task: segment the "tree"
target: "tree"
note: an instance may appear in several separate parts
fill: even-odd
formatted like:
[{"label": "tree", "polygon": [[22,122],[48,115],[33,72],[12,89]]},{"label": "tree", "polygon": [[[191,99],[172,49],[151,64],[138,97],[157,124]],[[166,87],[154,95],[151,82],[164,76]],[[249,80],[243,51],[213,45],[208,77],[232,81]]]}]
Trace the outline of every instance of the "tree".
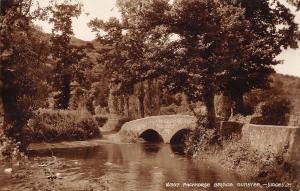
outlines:
[{"label": "tree", "polygon": [[[101,57],[99,57],[99,63],[104,63],[108,72],[110,77],[111,89],[115,86],[113,95],[125,95],[126,98],[133,93],[134,85],[138,84],[139,92],[138,98],[139,100],[139,109],[142,117],[144,117],[144,99],[145,95],[143,82],[146,80],[154,77],[154,75],[149,73],[151,66],[146,53],[149,52],[151,42],[149,42],[149,32],[146,27],[140,29],[136,22],[139,20],[130,20],[131,18],[128,14],[132,12],[123,12],[123,21],[121,22],[114,18],[112,18],[107,22],[97,19],[95,19],[90,22],[90,26],[94,31],[98,32],[98,39],[104,47],[100,52]],[[125,10],[126,8],[120,3],[120,9]],[[104,35],[99,32],[105,31]]]},{"label": "tree", "polygon": [[46,76],[44,71],[46,67],[45,63],[48,57],[49,52],[47,40],[39,29],[33,26],[32,21],[40,16],[39,11],[30,11],[32,5],[30,0],[16,0],[12,1],[1,1],[1,16],[0,20],[1,26],[1,63],[2,99],[4,114],[4,126],[6,134],[17,141],[21,141],[23,148],[26,146],[23,133],[23,128],[27,120],[31,115],[33,110],[42,105],[47,92],[47,85],[45,81]]},{"label": "tree", "polygon": [[294,16],[287,7],[286,7],[278,1],[271,1],[265,0],[266,1],[257,0],[253,1],[241,0],[233,2],[245,9],[245,18],[250,22],[249,35],[245,36],[245,42],[250,47],[241,59],[243,60],[241,65],[227,72],[224,76],[223,83],[221,85],[221,91],[227,96],[229,96],[234,103],[233,108],[233,114],[239,113],[244,114],[245,110],[243,100],[243,95],[253,89],[264,88],[268,88],[270,83],[269,76],[276,71],[274,71],[273,66],[281,63],[275,58],[283,51],[281,50],[289,47],[294,48],[298,48],[297,41],[298,26],[294,20]]},{"label": "tree", "polygon": [[70,93],[71,73],[70,69],[71,65],[80,61],[85,55],[82,49],[75,47],[70,45],[70,41],[73,34],[72,23],[72,17],[78,17],[81,13],[82,5],[77,3],[73,4],[66,2],[65,3],[59,4],[55,3],[54,5],[49,7],[50,12],[52,16],[49,20],[49,22],[55,24],[52,30],[51,41],[52,45],[51,50],[52,56],[56,63],[54,74],[54,86],[57,91],[55,98],[55,108],[62,109],[67,109],[69,105]]},{"label": "tree", "polygon": [[290,4],[294,5],[297,9],[298,12],[300,8],[300,1],[298,0],[287,0]]},{"label": "tree", "polygon": [[[111,32],[117,32],[118,38],[123,40],[125,46],[118,46],[122,61],[116,61],[114,66],[119,67],[115,72],[120,81],[124,82],[128,80],[129,84],[152,78],[159,78],[164,82],[165,88],[175,93],[184,92],[188,97],[190,102],[203,101],[207,109],[207,128],[215,128],[214,95],[221,92],[229,96],[237,103],[245,92],[258,87],[265,87],[268,83],[268,76],[273,70],[272,66],[280,63],[274,59],[281,52],[281,48],[296,47],[297,43],[296,35],[298,29],[289,10],[277,1],[272,3],[267,0],[261,1],[236,1],[178,0],[173,3],[163,0],[155,0],[139,1],[128,0],[118,1],[122,16],[121,21],[108,22],[98,21],[98,29],[103,29],[111,42],[122,42],[114,37]],[[97,25],[96,19],[92,24]],[[125,72],[129,78],[124,77]]]},{"label": "tree", "polygon": [[[214,1],[199,0],[189,1],[181,0],[183,1],[175,1],[172,9],[170,27],[172,32],[178,35],[178,39],[166,47],[170,50],[175,50],[171,63],[166,71],[169,71],[165,81],[169,88],[176,92],[183,91],[188,97],[190,102],[202,101],[206,107],[207,111],[207,128],[216,128],[215,123],[214,96],[219,90],[220,85],[223,81],[224,74],[240,66],[243,60],[239,58],[244,56],[246,51],[250,48],[246,46],[245,40],[249,30],[249,23],[244,16],[244,10],[237,6],[234,6],[229,3]],[[200,115],[198,118],[201,119]]]},{"label": "tree", "polygon": [[[166,86],[174,92],[185,92],[191,101],[205,101],[208,111],[208,115],[209,127],[213,128],[215,121],[214,107],[213,99],[217,86],[215,78],[217,74],[223,72],[225,66],[232,67],[231,58],[234,52],[240,47],[237,39],[242,37],[240,36],[242,25],[247,29],[247,23],[243,20],[242,11],[235,7],[219,3],[206,1],[179,1],[175,2],[172,9],[168,1],[153,0],[155,1],[119,1],[119,5],[122,15],[122,23],[118,26],[119,32],[119,36],[124,39],[129,39],[130,44],[125,40],[125,45],[131,44],[126,52],[133,52],[132,57],[125,57],[123,61],[121,72],[115,72],[121,77],[125,70],[133,79],[130,83],[159,77],[163,79]],[[118,25],[112,23],[98,22],[98,28],[106,28],[110,30]],[[171,40],[174,34],[179,36],[179,40]],[[122,29],[126,29],[126,34],[122,35]],[[113,39],[119,42],[122,42],[111,36],[109,39]],[[234,21],[239,21],[236,23],[230,23],[230,19]],[[119,60],[115,66],[121,66]],[[225,47],[232,46],[232,50]],[[124,46],[119,49],[125,51]]]}]

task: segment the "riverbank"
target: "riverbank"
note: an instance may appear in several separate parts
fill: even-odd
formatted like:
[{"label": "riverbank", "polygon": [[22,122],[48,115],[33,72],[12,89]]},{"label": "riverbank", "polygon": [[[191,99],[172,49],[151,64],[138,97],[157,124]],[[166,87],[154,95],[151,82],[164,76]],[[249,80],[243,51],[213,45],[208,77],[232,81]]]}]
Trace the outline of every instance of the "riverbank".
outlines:
[{"label": "riverbank", "polygon": [[50,155],[55,151],[70,149],[78,149],[91,148],[99,146],[103,144],[118,144],[122,143],[119,138],[117,133],[104,133],[101,138],[102,139],[93,139],[81,141],[66,141],[55,143],[45,143],[47,142],[41,143],[34,143],[30,144],[28,148],[28,152],[31,154],[35,154],[37,153],[42,154],[46,154]]},{"label": "riverbank", "polygon": [[261,185],[271,183],[283,184],[277,189],[281,191],[284,190],[300,190],[300,178],[299,167],[289,163],[284,160],[284,153],[275,153],[267,150],[263,153],[250,149],[249,143],[246,142],[236,137],[231,140],[223,141],[221,146],[212,146],[200,151],[196,152],[193,156],[196,160],[208,160],[221,166],[229,171],[233,171],[251,181],[257,182],[261,184]]},{"label": "riverbank", "polygon": [[25,129],[25,136],[27,137],[27,141],[32,143],[47,142],[74,141],[79,140],[86,140],[101,137],[101,133],[99,129],[101,127],[100,124],[103,125],[103,122],[98,122],[88,111],[84,109],[78,110],[62,110],[44,109],[40,109],[34,112],[34,116],[29,120]]}]

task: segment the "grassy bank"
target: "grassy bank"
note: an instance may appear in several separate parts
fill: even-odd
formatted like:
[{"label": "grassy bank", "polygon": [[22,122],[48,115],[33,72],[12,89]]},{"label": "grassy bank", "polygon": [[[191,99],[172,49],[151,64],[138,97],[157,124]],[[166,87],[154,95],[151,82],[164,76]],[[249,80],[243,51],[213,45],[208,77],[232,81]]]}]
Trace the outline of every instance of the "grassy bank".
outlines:
[{"label": "grassy bank", "polygon": [[101,135],[97,121],[93,117],[93,116],[86,111],[81,111],[59,110],[45,109],[41,109],[36,111],[34,116],[29,120],[26,128],[24,133],[28,136],[27,139],[31,142],[56,142],[61,141],[84,140],[99,137],[101,137]]},{"label": "grassy bank", "polygon": [[[238,137],[235,137],[229,140],[222,140],[220,145],[215,145],[194,145],[194,151],[193,157],[197,159],[213,161],[214,162],[226,169],[234,171],[250,180],[256,181],[262,183],[266,183],[270,182],[277,183],[290,183],[295,190],[300,190],[300,180],[299,167],[290,164],[284,160],[284,151],[281,153],[273,153],[267,149],[264,153],[260,153],[254,150],[251,150],[248,143],[242,140]],[[207,141],[202,141],[202,143],[207,143]],[[291,188],[286,190],[292,190]]]}]

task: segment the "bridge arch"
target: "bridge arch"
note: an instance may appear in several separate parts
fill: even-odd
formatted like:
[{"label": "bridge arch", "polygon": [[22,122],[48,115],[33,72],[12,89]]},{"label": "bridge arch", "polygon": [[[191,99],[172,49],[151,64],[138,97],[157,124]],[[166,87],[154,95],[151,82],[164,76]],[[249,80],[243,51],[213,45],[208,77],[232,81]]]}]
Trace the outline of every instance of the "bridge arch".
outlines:
[{"label": "bridge arch", "polygon": [[186,128],[184,129],[179,130],[171,137],[170,142],[170,144],[183,144],[186,140],[191,132],[191,129]]},{"label": "bridge arch", "polygon": [[148,129],[144,131],[139,135],[139,138],[143,138],[145,141],[149,142],[153,142],[157,143],[160,142],[164,142],[164,141],[161,135],[156,131],[152,129]]}]

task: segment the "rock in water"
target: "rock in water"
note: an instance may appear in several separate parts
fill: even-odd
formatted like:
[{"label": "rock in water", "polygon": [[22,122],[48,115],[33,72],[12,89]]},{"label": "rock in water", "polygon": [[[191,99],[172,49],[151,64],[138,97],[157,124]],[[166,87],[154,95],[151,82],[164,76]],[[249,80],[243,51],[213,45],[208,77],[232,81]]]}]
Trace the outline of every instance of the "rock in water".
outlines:
[{"label": "rock in water", "polygon": [[6,168],[5,170],[4,168],[4,173],[9,174],[13,173],[12,172],[12,168]]},{"label": "rock in water", "polygon": [[107,162],[103,165],[110,166],[113,164],[109,162]]}]

